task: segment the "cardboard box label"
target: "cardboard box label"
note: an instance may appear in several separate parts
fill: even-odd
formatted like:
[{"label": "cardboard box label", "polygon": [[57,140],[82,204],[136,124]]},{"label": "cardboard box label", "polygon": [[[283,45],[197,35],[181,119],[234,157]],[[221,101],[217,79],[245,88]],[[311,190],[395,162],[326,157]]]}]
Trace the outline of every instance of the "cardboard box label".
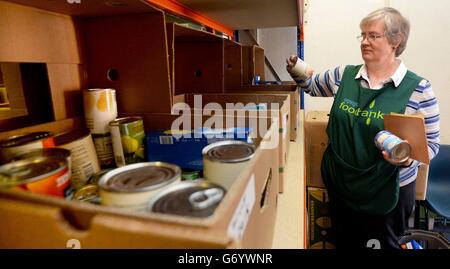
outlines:
[{"label": "cardboard box label", "polygon": [[228,235],[236,240],[241,240],[243,236],[246,227],[252,211],[255,201],[255,177],[252,173],[248,184],[239,203],[239,204],[234,213],[231,221],[228,227]]}]

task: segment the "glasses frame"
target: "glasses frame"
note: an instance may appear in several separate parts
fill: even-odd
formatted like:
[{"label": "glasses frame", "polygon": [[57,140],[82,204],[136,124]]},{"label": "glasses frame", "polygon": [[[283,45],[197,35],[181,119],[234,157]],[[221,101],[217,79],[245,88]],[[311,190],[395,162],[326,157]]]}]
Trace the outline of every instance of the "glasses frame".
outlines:
[{"label": "glasses frame", "polygon": [[367,34],[363,33],[356,37],[359,42],[363,42],[366,38],[370,43],[374,42],[378,39],[382,38],[386,36],[385,34],[380,35],[373,33],[371,33]]}]

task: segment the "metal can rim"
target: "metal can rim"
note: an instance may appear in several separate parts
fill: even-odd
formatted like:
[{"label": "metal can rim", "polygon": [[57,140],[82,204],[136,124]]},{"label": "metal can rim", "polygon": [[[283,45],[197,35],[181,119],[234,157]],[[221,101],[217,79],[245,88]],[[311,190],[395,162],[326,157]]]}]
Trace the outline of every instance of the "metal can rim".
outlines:
[{"label": "metal can rim", "polygon": [[[76,129],[78,130],[74,130],[57,134],[54,137],[56,147],[61,146],[77,141],[83,139],[91,135],[91,132],[87,129]],[[68,136],[73,133],[73,134],[78,134],[73,136],[75,137],[70,137],[70,139],[65,139],[67,140],[62,139],[64,141],[60,143],[61,137]]]},{"label": "metal can rim", "polygon": [[[69,158],[71,155],[71,151],[67,149],[58,147],[54,147],[52,148],[43,148],[35,149],[25,153],[20,154],[16,156],[11,160],[13,161],[17,161],[26,159],[42,157],[49,158]],[[52,156],[38,155],[29,157],[25,157],[26,155],[35,153],[36,152],[40,152],[44,153],[46,151],[59,151],[65,155],[60,157],[56,156]]]},{"label": "metal can rim", "polygon": [[153,196],[148,203],[148,208],[147,208],[149,212],[153,212],[152,210],[154,205],[164,196],[172,192],[184,189],[186,188],[205,185],[213,187],[217,187],[223,189],[226,194],[226,189],[219,185],[214,183],[212,183],[204,179],[200,178],[199,179],[188,181],[184,181],[172,186],[167,187],[162,190]]},{"label": "metal can rim", "polygon": [[[65,164],[63,165],[62,165],[58,168],[49,172],[40,175],[25,179],[20,181],[16,180],[13,183],[6,181],[3,184],[1,180],[0,182],[0,186],[3,186],[10,187],[19,185],[32,183],[40,180],[50,176],[56,174],[65,169],[68,168],[68,164],[67,159],[63,158],[51,157],[38,157],[34,158],[30,158],[12,162],[1,166],[5,169],[7,169],[4,167],[12,166],[23,165],[34,162],[43,162],[44,160],[51,159]],[[11,178],[9,177],[4,175],[0,169],[0,177]]]},{"label": "metal can rim", "polygon": [[[137,163],[127,165],[117,168],[113,169],[102,175],[98,182],[98,185],[100,188],[109,192],[118,193],[134,193],[151,191],[162,187],[171,184],[171,183],[181,179],[181,168],[176,165],[164,162],[143,162]],[[114,176],[127,171],[138,168],[146,167],[149,166],[157,166],[169,168],[173,169],[175,173],[173,177],[166,181],[161,183],[148,186],[139,189],[127,190],[123,190],[111,188],[107,186],[107,182]]]},{"label": "metal can rim", "polygon": [[[221,141],[210,144],[203,148],[202,153],[203,157],[207,159],[212,162],[225,163],[238,163],[247,161],[251,159],[254,155],[256,150],[255,146],[246,142],[237,140],[224,140],[226,141]],[[208,155],[208,152],[212,149],[216,147],[222,146],[226,146],[227,145],[244,145],[250,147],[253,151],[253,153],[248,156],[240,158],[238,158],[230,160],[221,160],[214,158],[210,158],[212,157]]]},{"label": "metal can rim", "polygon": [[[54,134],[52,132],[46,131],[40,131],[38,132],[32,132],[20,134],[8,137],[4,139],[0,140],[0,148],[7,148],[25,145],[30,143],[33,142],[39,141],[52,137],[54,137]],[[8,141],[16,139],[16,138],[25,137],[32,135],[34,134],[46,134],[46,136],[28,141],[24,143],[18,143],[8,142]]]},{"label": "metal can rim", "polygon": [[[117,126],[123,123],[128,124],[128,123],[132,123],[141,120],[143,120],[143,118],[138,116],[131,116],[129,117],[124,117],[118,118],[114,120],[109,123],[110,126]],[[129,120],[131,121],[128,121]]]}]

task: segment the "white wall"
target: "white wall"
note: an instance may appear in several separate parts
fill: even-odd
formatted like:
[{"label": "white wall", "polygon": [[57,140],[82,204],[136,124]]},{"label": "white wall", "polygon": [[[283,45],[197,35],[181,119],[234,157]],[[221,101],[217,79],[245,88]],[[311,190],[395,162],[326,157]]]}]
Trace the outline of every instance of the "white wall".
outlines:
[{"label": "white wall", "polygon": [[[307,0],[307,7],[304,18],[305,40],[305,61],[318,72],[343,64],[357,64],[362,63],[359,47],[356,37],[360,32],[359,25],[360,20],[371,11],[384,6],[391,6],[398,9],[410,20],[411,26],[410,38],[406,50],[400,57],[409,69],[430,80],[439,102],[441,111],[441,139],[443,144],[450,144],[450,93],[448,89],[450,85],[450,17],[446,14],[450,8],[450,0],[436,0],[430,1],[414,0]],[[313,98],[306,95],[305,102],[305,112],[312,110],[330,110],[332,102],[332,98]]]},{"label": "white wall", "polygon": [[[265,55],[269,60],[276,71],[278,75],[282,81],[287,81],[292,80],[287,71],[286,70],[286,63],[285,59],[293,54],[297,54],[297,43],[296,39],[297,35],[297,27],[283,27],[281,28],[276,28],[258,29],[258,42],[262,48],[264,48]],[[275,78],[266,66],[265,69],[265,76],[266,80],[276,80]]]}]

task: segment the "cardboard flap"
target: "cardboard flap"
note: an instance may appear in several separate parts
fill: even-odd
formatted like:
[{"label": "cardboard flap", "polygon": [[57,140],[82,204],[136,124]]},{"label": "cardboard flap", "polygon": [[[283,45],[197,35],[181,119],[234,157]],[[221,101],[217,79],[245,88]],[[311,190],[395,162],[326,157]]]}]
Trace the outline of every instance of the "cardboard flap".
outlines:
[{"label": "cardboard flap", "polygon": [[423,117],[400,114],[390,114],[384,116],[384,121],[385,129],[391,132],[402,139],[407,140],[411,147],[411,158],[426,164],[430,163],[428,152],[428,146],[426,137],[424,120]]}]

